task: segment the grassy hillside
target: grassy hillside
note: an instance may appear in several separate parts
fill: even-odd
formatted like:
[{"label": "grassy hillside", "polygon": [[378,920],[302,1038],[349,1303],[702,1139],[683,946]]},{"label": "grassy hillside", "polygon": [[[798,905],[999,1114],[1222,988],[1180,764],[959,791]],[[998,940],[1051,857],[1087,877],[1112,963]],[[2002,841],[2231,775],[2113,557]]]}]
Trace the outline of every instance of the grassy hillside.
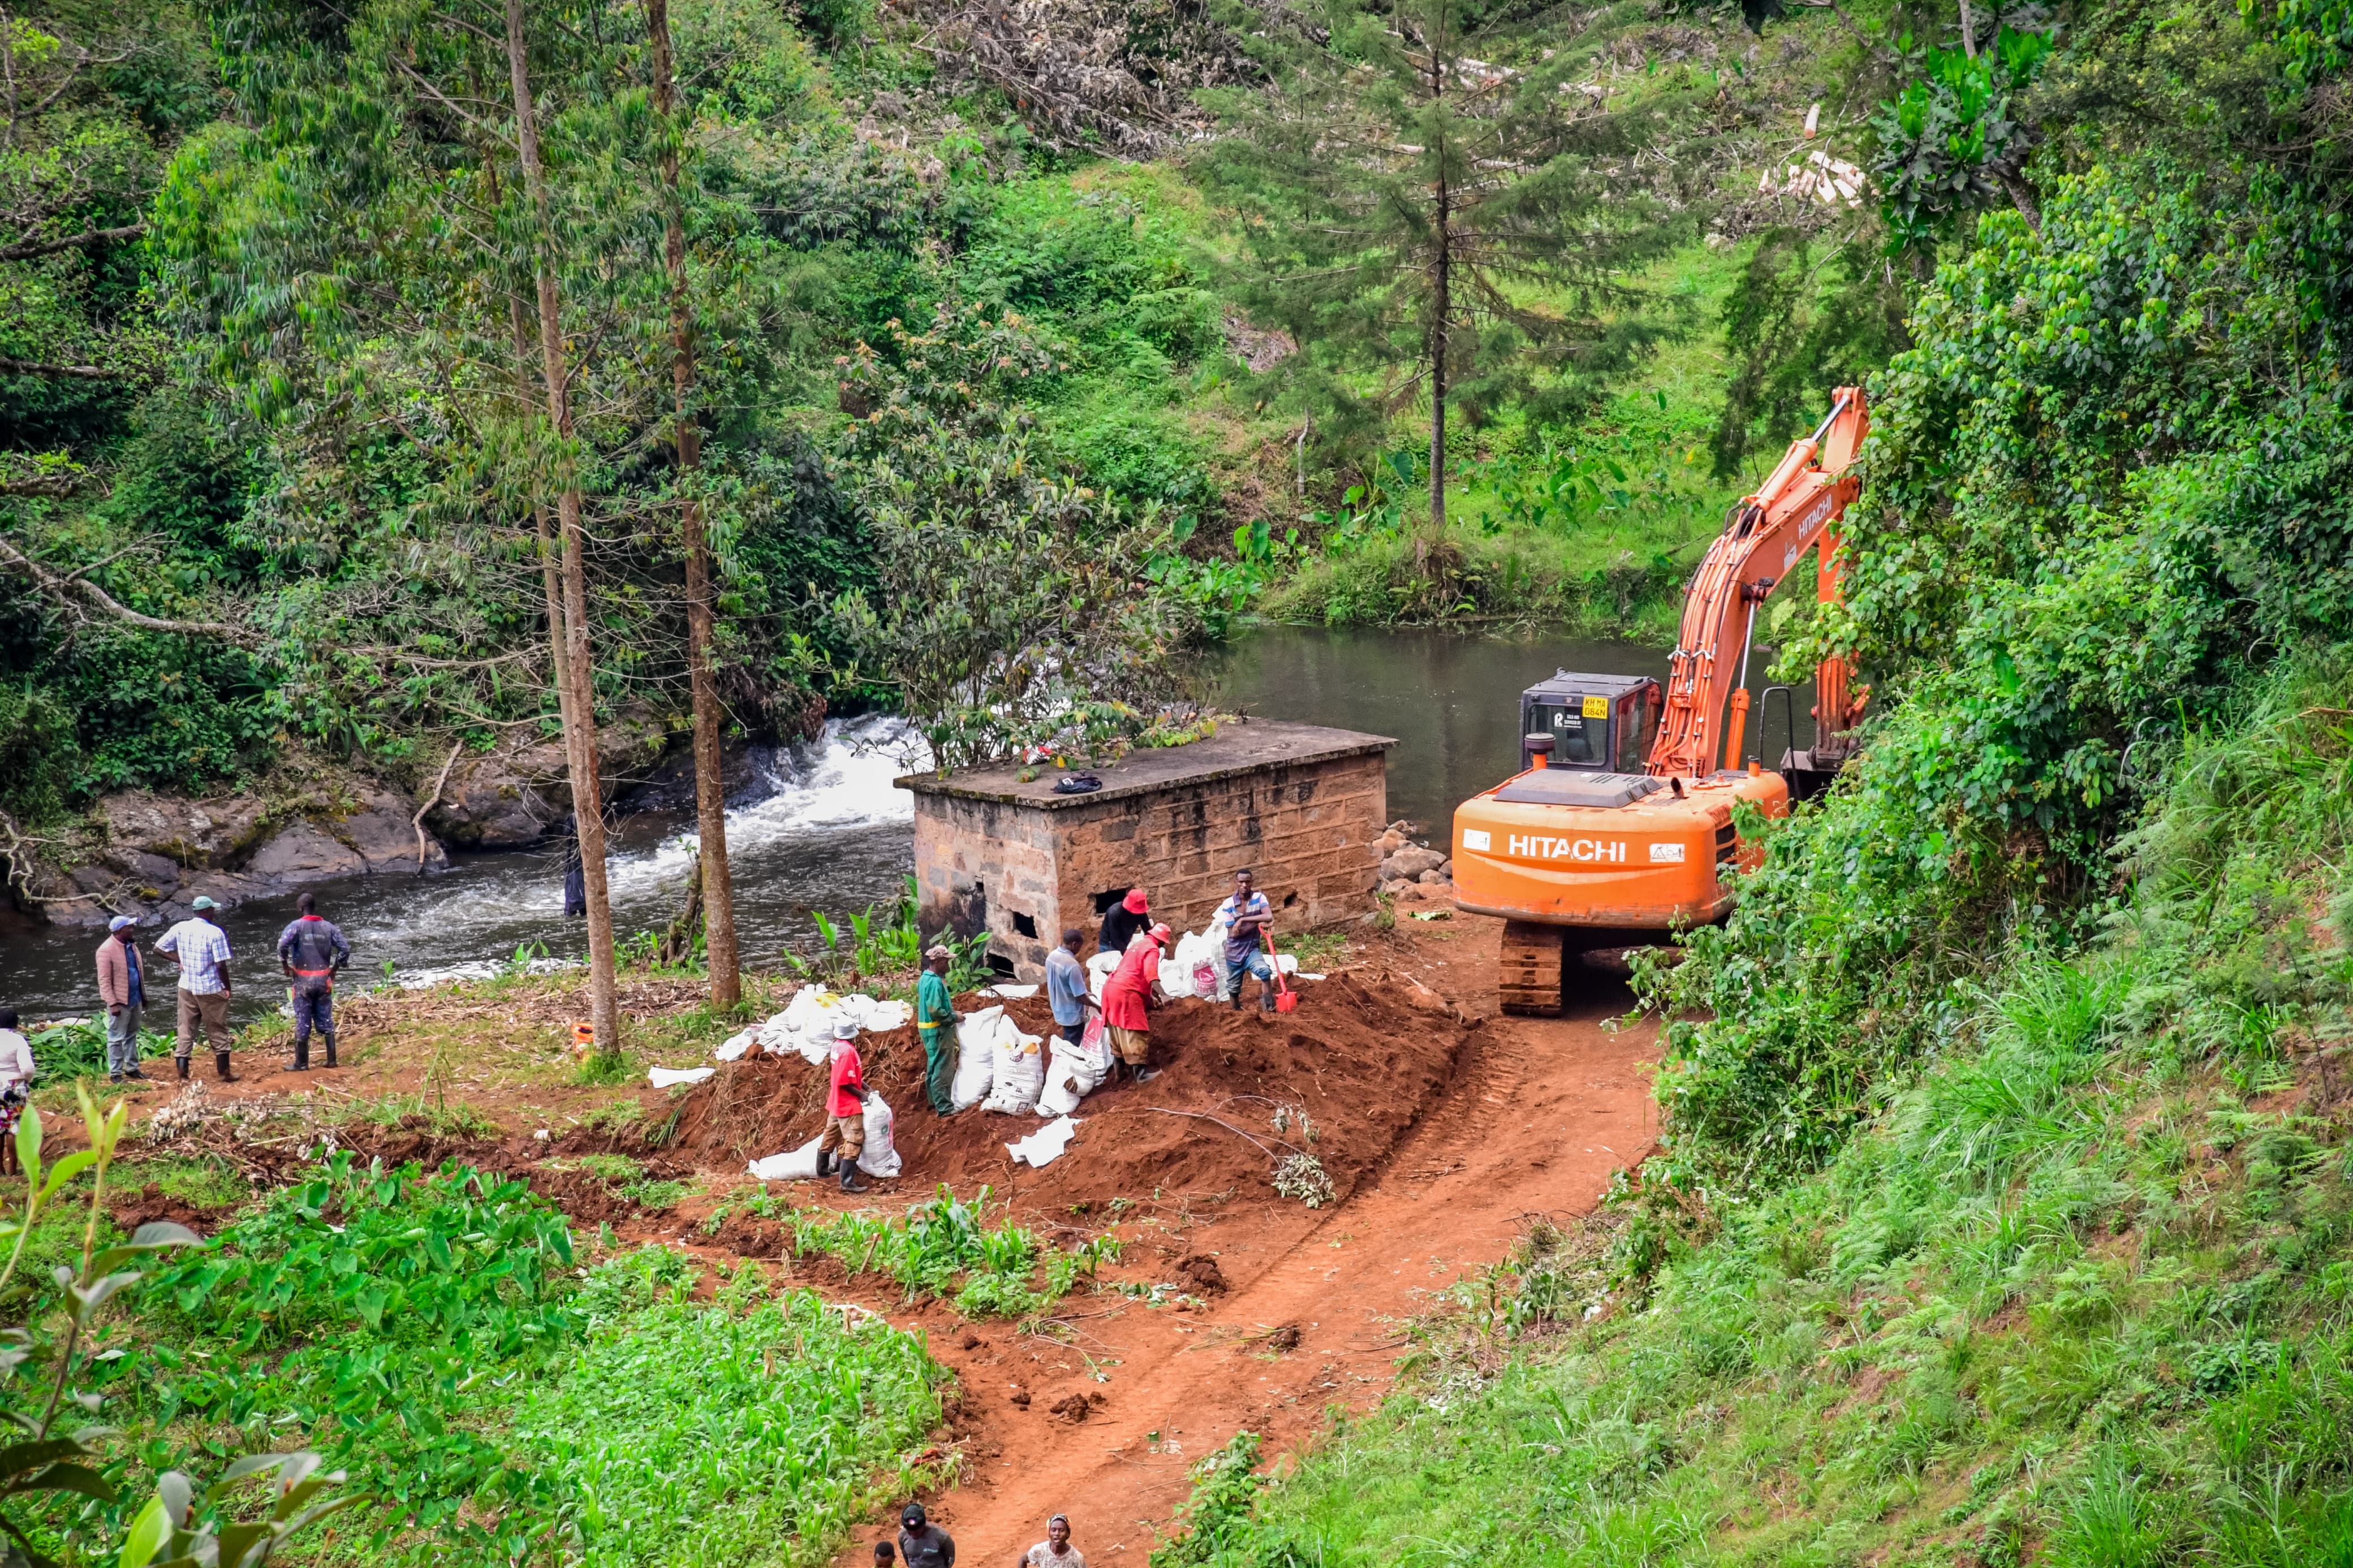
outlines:
[{"label": "grassy hillside", "polygon": [[1931,1060],[1818,1175],[1751,1194],[1630,1194],[1609,1222],[1567,1234],[1540,1227],[1493,1278],[1464,1287],[1425,1325],[1411,1387],[1375,1418],[1340,1427],[1256,1503],[1228,1487],[1190,1558],[1225,1565],[1492,1561],[1538,1563],[2318,1564],[2353,1562],[2353,1119],[2339,1064],[2353,955],[2353,887],[2342,867],[2353,833],[2353,676],[2343,660],[2281,675],[2179,753],[2123,858],[2130,883],[2081,945],[2022,909],[2012,939],[1936,1002]]}]

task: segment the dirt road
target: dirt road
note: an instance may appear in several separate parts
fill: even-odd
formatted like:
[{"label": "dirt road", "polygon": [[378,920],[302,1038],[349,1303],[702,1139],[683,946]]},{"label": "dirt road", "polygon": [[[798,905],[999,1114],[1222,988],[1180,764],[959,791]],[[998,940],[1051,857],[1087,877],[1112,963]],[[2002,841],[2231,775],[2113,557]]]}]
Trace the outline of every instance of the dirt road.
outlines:
[{"label": "dirt road", "polygon": [[[932,1505],[966,1562],[1012,1564],[1058,1511],[1071,1516],[1075,1541],[1096,1563],[1142,1562],[1188,1491],[1187,1467],[1247,1426],[1266,1435],[1270,1453],[1314,1436],[1332,1404],[1366,1410],[1387,1394],[1402,1344],[1398,1325],[1435,1291],[1504,1256],[1529,1216],[1589,1212],[1615,1172],[1645,1155],[1654,1124],[1648,1081],[1653,1031],[1605,1029],[1630,1004],[1622,988],[1604,982],[1576,1016],[1557,1021],[1490,1017],[1444,1094],[1400,1142],[1377,1176],[1329,1212],[1177,1213],[1156,1249],[1177,1259],[1210,1254],[1230,1288],[1198,1312],[1074,1300],[1075,1342],[1067,1347],[994,1327],[942,1342],[942,1322],[932,1321],[935,1350],[965,1380],[967,1481]],[[1438,940],[1415,941],[1416,967],[1429,984],[1472,1013],[1492,1013],[1496,923],[1466,921]],[[862,1564],[885,1525],[878,1521],[838,1562]],[[1082,1419],[1071,1419],[1072,1397],[1087,1402]]]}]

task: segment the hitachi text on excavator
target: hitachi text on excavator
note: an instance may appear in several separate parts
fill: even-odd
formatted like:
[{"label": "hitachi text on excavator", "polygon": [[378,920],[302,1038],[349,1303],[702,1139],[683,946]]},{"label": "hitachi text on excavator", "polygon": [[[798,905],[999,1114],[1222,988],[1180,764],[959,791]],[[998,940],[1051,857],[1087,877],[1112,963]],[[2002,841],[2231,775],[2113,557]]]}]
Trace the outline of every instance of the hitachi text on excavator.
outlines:
[{"label": "hitachi text on excavator", "polygon": [[1502,1001],[1506,1012],[1551,1016],[1562,1012],[1588,952],[1658,943],[1674,930],[1724,920],[1732,905],[1718,868],[1754,861],[1735,831],[1733,804],[1746,799],[1769,817],[1827,785],[1851,753],[1864,700],[1840,658],[1817,667],[1814,746],[1784,753],[1778,770],[1740,765],[1749,705],[1746,678],[1757,610],[1810,547],[1820,544],[1816,593],[1824,604],[1840,593],[1835,525],[1861,486],[1849,468],[1868,428],[1863,392],[1838,388],[1829,415],[1810,437],[1795,442],[1764,485],[1735,507],[1689,584],[1668,679],[1563,671],[1522,693],[1523,772],[1457,807],[1451,845],[1458,907],[1504,919]]}]

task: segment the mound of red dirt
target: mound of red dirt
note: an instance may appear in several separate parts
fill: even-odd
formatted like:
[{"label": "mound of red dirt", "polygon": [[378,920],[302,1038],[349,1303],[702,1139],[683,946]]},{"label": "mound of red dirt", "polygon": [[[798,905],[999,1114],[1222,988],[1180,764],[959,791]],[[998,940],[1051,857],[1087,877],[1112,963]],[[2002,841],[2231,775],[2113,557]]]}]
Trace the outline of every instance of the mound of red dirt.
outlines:
[{"label": "mound of red dirt", "polygon": [[116,1200],[110,1205],[111,1216],[119,1230],[133,1234],[140,1226],[153,1222],[169,1222],[182,1225],[200,1235],[208,1236],[224,1218],[234,1212],[235,1205],[219,1207],[200,1207],[181,1197],[165,1194],[157,1184],[148,1183],[137,1193]]},{"label": "mound of red dirt", "polygon": [[[1314,1154],[1344,1199],[1379,1163],[1442,1089],[1479,1025],[1409,979],[1377,972],[1345,972],[1303,986],[1297,1012],[1270,1016],[1185,999],[1157,1010],[1153,1019],[1155,1080],[1101,1089],[1078,1109],[1079,1130],[1068,1153],[1041,1171],[1015,1165],[1005,1149],[1044,1121],[972,1110],[942,1119],[923,1100],[922,1051],[912,1026],[861,1041],[868,1081],[892,1104],[905,1171],[899,1184],[922,1191],[941,1181],[965,1194],[984,1183],[1028,1205],[1061,1207],[1128,1194],[1266,1194],[1275,1162],[1296,1150]],[[676,1138],[664,1153],[713,1171],[741,1171],[745,1161],[798,1147],[821,1128],[825,1072],[799,1058],[762,1056],[731,1065],[653,1116],[677,1110]],[[1024,1030],[1044,1036],[1050,1029],[1042,998],[1008,1004]],[[967,996],[959,1005],[968,1012],[990,999]]]}]

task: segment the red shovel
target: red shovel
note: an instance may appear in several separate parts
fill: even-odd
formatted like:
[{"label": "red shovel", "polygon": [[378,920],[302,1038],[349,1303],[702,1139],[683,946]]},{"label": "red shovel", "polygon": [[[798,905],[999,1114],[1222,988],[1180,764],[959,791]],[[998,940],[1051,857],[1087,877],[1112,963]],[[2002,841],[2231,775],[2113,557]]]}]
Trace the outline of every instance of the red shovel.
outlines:
[{"label": "red shovel", "polygon": [[1273,964],[1278,990],[1275,999],[1275,1010],[1281,1014],[1295,1013],[1299,1001],[1299,994],[1290,987],[1280,963],[1280,955],[1273,950],[1271,941],[1267,944],[1267,951]]}]

